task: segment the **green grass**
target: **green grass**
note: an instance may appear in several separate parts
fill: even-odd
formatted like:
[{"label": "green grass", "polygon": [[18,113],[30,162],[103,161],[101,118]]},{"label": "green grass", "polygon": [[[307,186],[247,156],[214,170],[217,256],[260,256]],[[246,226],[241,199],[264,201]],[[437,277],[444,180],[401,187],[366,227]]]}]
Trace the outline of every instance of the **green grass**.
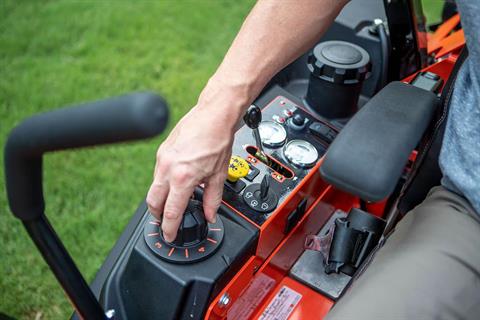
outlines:
[{"label": "green grass", "polygon": [[[253,0],[243,1],[152,1],[148,2],[128,1],[11,1],[1,0],[0,5],[0,145],[3,146],[8,132],[23,119],[33,114],[65,105],[103,98],[139,90],[151,90],[162,93],[171,104],[171,126],[195,103],[198,93],[218,64],[245,16],[253,4]],[[155,150],[166,135],[146,142],[70,152],[63,152],[45,156],[45,191],[48,215],[86,278],[91,281],[102,262],[147,190],[151,179]],[[71,308],[58,285],[19,222],[10,215],[4,192],[0,192],[0,311],[23,319],[63,319],[69,316]],[[4,185],[3,170],[0,170],[0,183]],[[438,8],[441,1],[429,0]]]},{"label": "green grass", "polygon": [[442,0],[422,0],[422,3],[427,22],[427,24],[432,24],[437,23],[441,21],[441,15],[444,1]]},{"label": "green grass", "polygon": [[[199,92],[218,64],[254,1],[160,1],[140,2],[134,1],[104,2],[82,1],[2,1],[0,5],[0,146],[4,145],[8,131],[26,117],[65,105],[108,97],[139,90],[151,90],[162,93],[170,103],[172,126],[195,103]],[[48,215],[86,278],[90,281],[146,192],[151,180],[155,151],[164,136],[146,142],[47,155],[45,161],[45,191]],[[19,318],[32,319],[41,314],[43,319],[63,319],[71,313],[70,305],[18,220],[11,217],[3,191],[0,198],[0,311]],[[4,186],[3,170],[0,179]]]}]

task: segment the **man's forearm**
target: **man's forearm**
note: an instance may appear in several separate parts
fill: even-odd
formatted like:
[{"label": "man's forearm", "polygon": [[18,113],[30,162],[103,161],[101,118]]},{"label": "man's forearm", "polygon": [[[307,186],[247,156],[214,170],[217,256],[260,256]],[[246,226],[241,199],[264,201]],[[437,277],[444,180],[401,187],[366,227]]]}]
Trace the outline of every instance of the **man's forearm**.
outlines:
[{"label": "man's forearm", "polygon": [[237,121],[243,112],[245,107],[251,103],[274,75],[316,43],[348,0],[260,0],[247,17],[224,59],[202,94],[208,100],[219,94],[229,96],[236,101],[229,101],[229,107],[230,119]]},{"label": "man's forearm", "polygon": [[156,167],[153,181],[147,196],[149,211],[162,221],[162,230],[164,238],[170,242],[174,240],[184,212],[193,191],[200,184],[204,183],[203,206],[205,217],[211,222],[215,221],[217,210],[221,203],[224,183],[228,167],[236,124],[249,104],[253,101],[272,76],[314,44],[333,19],[344,4],[345,0],[260,0],[249,15],[223,61],[202,92],[196,106],[178,123],[158,150]]}]

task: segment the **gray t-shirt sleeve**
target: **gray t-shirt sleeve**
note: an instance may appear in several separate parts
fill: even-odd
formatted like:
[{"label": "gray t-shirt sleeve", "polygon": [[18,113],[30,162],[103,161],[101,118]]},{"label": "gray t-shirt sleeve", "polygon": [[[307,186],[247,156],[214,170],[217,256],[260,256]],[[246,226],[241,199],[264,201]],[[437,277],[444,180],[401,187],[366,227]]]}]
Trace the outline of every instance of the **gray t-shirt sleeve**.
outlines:
[{"label": "gray t-shirt sleeve", "polygon": [[480,40],[479,36],[480,24],[480,1],[474,0],[456,0],[460,12],[462,27],[464,31],[469,55],[458,74],[453,93],[443,142],[439,162],[443,175],[442,184],[448,189],[464,196],[480,215]]},{"label": "gray t-shirt sleeve", "polygon": [[462,27],[465,34],[466,41],[469,52],[469,58],[477,68],[480,64],[480,41],[479,37],[480,23],[480,1],[476,0],[457,0],[457,5],[460,12],[461,18]]}]

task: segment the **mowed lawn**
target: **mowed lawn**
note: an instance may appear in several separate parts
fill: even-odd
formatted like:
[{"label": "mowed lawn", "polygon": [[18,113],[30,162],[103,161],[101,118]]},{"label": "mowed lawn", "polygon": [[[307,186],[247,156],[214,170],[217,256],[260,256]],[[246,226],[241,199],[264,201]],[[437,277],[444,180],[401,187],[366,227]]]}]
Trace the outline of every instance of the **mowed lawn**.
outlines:
[{"label": "mowed lawn", "polygon": [[[171,112],[170,128],[195,103],[199,92],[219,63],[253,3],[249,1],[10,1],[1,0],[0,5],[0,143],[2,149],[9,130],[25,118],[35,113],[50,110],[66,105],[118,95],[133,91],[150,90],[163,94],[169,103]],[[52,154],[45,157],[44,178],[47,214],[86,278],[91,281],[112,246],[147,191],[152,175],[156,149],[165,135],[150,141]],[[0,312],[24,319],[64,319],[70,315],[72,308],[18,220],[14,219],[9,211],[4,190],[0,194]],[[3,156],[0,184],[4,185]]]},{"label": "mowed lawn", "polygon": [[[128,1],[12,1],[0,0],[0,146],[4,145],[8,132],[23,119],[33,114],[67,105],[109,97],[134,91],[151,90],[163,94],[170,104],[171,115],[170,128],[195,102],[199,92],[217,66],[254,1]],[[144,142],[58,153],[46,156],[44,163],[44,179],[47,214],[88,281],[92,280],[97,270],[139,203],[145,195],[151,179],[156,149],[166,134],[158,138]],[[72,309],[59,286],[36,250],[19,221],[10,215],[4,190],[0,195],[0,312],[22,319],[65,319],[71,314]],[[436,9],[432,13],[437,16],[441,1],[429,0]],[[4,185],[3,169],[0,173],[0,183]],[[0,161],[3,168],[3,155]]]}]

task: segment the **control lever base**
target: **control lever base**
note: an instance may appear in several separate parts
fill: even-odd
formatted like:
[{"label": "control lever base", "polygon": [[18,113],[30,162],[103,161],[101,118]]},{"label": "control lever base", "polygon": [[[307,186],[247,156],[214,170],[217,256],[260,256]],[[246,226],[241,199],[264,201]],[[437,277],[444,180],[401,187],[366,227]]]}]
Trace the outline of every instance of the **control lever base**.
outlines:
[{"label": "control lever base", "polygon": [[190,246],[178,246],[173,243],[166,242],[163,237],[161,231],[161,223],[154,217],[151,214],[144,227],[144,238],[147,245],[155,254],[164,260],[172,263],[183,264],[189,264],[203,260],[214,254],[221,244],[224,237],[224,228],[221,216],[217,215],[216,222],[214,223],[208,223],[206,236],[202,241]]}]

